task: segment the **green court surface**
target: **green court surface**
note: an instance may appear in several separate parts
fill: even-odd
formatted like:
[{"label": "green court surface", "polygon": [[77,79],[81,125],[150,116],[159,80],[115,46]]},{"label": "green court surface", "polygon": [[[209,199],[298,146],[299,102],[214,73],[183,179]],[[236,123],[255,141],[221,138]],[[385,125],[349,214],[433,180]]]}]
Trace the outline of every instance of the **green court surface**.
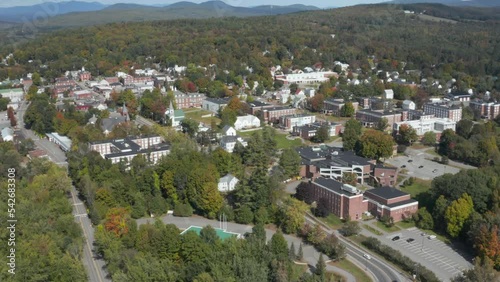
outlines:
[{"label": "green court surface", "polygon": [[[222,240],[232,237],[242,238],[241,234],[227,231],[218,228],[214,228],[218,237]],[[202,227],[195,226],[191,226],[182,232],[181,231],[181,235],[189,231],[193,231],[197,233],[199,236],[201,229],[202,231]]]}]

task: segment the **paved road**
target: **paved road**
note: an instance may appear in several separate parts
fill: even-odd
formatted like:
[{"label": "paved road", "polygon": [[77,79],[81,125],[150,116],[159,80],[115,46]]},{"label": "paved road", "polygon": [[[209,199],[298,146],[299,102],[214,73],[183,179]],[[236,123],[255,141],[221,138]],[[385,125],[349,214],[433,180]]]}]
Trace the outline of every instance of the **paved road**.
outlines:
[{"label": "paved road", "polygon": [[[73,214],[77,223],[79,223],[82,229],[85,240],[83,248],[83,263],[86,270],[90,282],[97,282],[112,281],[107,277],[108,275],[105,269],[105,261],[96,257],[93,249],[94,241],[94,229],[87,215],[86,207],[82,201],[77,197],[78,193],[73,185],[70,190],[71,196],[69,199],[73,207]],[[28,105],[23,102],[17,112],[18,124],[24,137],[33,139],[36,147],[46,151],[51,161],[61,166],[67,167],[66,157],[63,151],[55,144],[45,139],[41,139],[32,131],[24,128],[23,116]]]},{"label": "paved road", "polygon": [[77,197],[78,193],[73,185],[71,188],[71,200],[73,208],[73,214],[75,217],[75,221],[81,225],[85,239],[85,243],[83,249],[83,263],[85,268],[86,268],[89,280],[88,281],[94,282],[113,281],[107,277],[107,273],[105,270],[105,263],[103,259],[97,258],[95,254],[93,245],[94,241],[94,229],[88,216],[86,208],[83,202]]},{"label": "paved road", "polygon": [[[207,225],[210,225],[215,228],[220,228],[219,222],[217,221],[199,217],[176,217],[169,215],[159,218],[165,223],[175,224],[179,228],[185,229],[191,226],[198,226],[203,227]],[[304,258],[309,265],[315,266],[321,254],[313,248],[311,245],[303,244],[303,250]],[[252,233],[252,226],[245,225],[228,222],[227,225],[227,230],[233,232],[243,234],[248,232]],[[355,282],[356,280],[353,275],[340,268],[327,264],[327,270],[338,273],[346,277],[348,282]],[[284,235],[285,238],[290,246],[293,241],[296,249],[297,250],[302,240],[296,237],[288,235]],[[149,218],[142,218],[137,220],[137,225],[145,224],[148,222],[153,223],[155,219]],[[269,241],[275,232],[274,230],[266,229],[266,236]],[[382,282],[387,282],[384,280],[378,280]]]},{"label": "paved road", "polygon": [[[323,229],[328,233],[335,233],[339,239],[346,247],[346,251],[349,260],[365,266],[365,270],[371,274],[375,281],[385,282],[396,281],[402,282],[405,281],[412,281],[403,274],[397,269],[393,267],[384,261],[380,259],[375,255],[371,255],[371,259],[369,261],[362,256],[367,252],[353,244],[349,241],[344,238],[338,231],[331,229],[323,224],[322,225]],[[306,220],[311,223],[315,224],[318,222],[313,218],[306,215]]]}]

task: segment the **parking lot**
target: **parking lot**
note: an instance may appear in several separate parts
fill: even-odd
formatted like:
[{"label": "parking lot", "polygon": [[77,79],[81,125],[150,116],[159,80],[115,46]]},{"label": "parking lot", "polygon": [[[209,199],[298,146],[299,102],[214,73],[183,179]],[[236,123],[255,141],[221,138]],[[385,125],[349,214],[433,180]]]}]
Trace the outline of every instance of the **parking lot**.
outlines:
[{"label": "parking lot", "polygon": [[407,175],[427,180],[430,180],[438,176],[440,176],[446,173],[450,173],[455,174],[459,172],[459,169],[455,167],[445,165],[426,159],[424,152],[416,155],[410,156],[398,156],[390,159],[385,162],[389,164],[399,168],[400,169],[404,169],[408,170]]},{"label": "parking lot", "polygon": [[[435,273],[442,281],[447,281],[473,266],[470,262],[472,258],[468,256],[464,257],[455,247],[446,244],[436,238],[430,239],[428,235],[422,235],[422,231],[417,228],[411,228],[380,237],[383,243],[388,245],[397,250],[414,261],[424,266]],[[400,236],[398,240],[393,241],[394,236]],[[415,239],[411,242],[407,242],[410,238]]]}]

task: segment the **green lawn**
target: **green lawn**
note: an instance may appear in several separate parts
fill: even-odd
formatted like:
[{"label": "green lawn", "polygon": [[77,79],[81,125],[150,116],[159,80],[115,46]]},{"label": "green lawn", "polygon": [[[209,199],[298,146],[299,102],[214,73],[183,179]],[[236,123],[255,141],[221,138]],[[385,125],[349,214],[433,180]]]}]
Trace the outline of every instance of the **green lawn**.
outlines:
[{"label": "green lawn", "polygon": [[431,180],[425,180],[417,178],[415,178],[415,180],[413,184],[408,186],[401,187],[401,190],[410,194],[412,198],[414,198],[419,194],[423,192],[425,192],[429,190],[431,186]]},{"label": "green lawn", "polygon": [[407,229],[410,228],[415,227],[415,223],[413,222],[409,222],[399,221],[401,222],[397,222],[396,225],[403,229]]},{"label": "green lawn", "polygon": [[362,224],[361,226],[367,230],[371,232],[376,235],[383,235],[383,233],[371,226],[366,224]]},{"label": "green lawn", "polygon": [[197,109],[193,108],[191,109],[184,109],[185,117],[188,118],[192,119],[196,121],[204,123],[206,126],[210,126],[212,121],[213,119],[217,125],[218,124],[222,121],[219,118],[215,117],[201,117],[203,116],[212,114],[212,112],[200,109]]},{"label": "green lawn", "polygon": [[371,282],[372,280],[363,270],[353,263],[346,259],[342,259],[342,260],[334,262],[330,262],[329,264],[340,268],[345,270],[350,273],[355,277],[357,282]]},{"label": "green lawn", "polygon": [[333,214],[330,214],[329,216],[325,218],[317,217],[317,218],[325,223],[329,226],[334,229],[339,229],[342,227],[343,223],[341,219]]},{"label": "green lawn", "polygon": [[400,228],[399,227],[395,225],[391,227],[386,227],[383,222],[377,221],[375,224],[377,228],[378,228],[388,233],[390,233],[395,232],[400,230]]},{"label": "green lawn", "polygon": [[431,148],[425,151],[425,152],[432,155],[437,157],[441,157],[435,150],[434,148]]},{"label": "green lawn", "polygon": [[277,143],[277,148],[280,149],[290,148],[299,147],[302,145],[302,141],[301,138],[297,138],[293,140],[290,140],[285,137],[288,135],[276,133],[275,138],[275,139]]}]

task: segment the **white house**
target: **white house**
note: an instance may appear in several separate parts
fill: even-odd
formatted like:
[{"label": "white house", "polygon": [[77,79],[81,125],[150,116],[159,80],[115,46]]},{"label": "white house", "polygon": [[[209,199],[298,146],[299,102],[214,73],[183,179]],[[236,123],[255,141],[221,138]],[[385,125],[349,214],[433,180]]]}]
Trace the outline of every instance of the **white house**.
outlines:
[{"label": "white house", "polygon": [[402,104],[402,108],[405,110],[414,110],[416,109],[416,105],[413,101],[409,100],[404,100]]},{"label": "white house", "polygon": [[4,142],[13,141],[14,137],[14,130],[8,127],[5,127],[5,128],[1,130],[1,136]]},{"label": "white house", "polygon": [[384,99],[394,99],[394,91],[391,89],[386,89],[385,91],[384,89],[383,98]]},{"label": "white house", "polygon": [[248,146],[247,145],[247,142],[242,138],[238,136],[223,136],[221,139],[220,144],[221,148],[230,153],[232,153],[237,143],[239,143],[244,147]]},{"label": "white house", "polygon": [[227,136],[236,136],[237,134],[236,130],[232,127],[227,125],[222,128],[222,135]]},{"label": "white house", "polygon": [[248,115],[244,116],[238,116],[234,124],[234,128],[237,130],[248,128],[260,127],[260,120],[256,117],[252,115]]},{"label": "white house", "polygon": [[234,190],[236,185],[239,181],[236,177],[230,174],[228,174],[223,177],[221,177],[218,183],[218,190],[221,192],[228,192]]}]

